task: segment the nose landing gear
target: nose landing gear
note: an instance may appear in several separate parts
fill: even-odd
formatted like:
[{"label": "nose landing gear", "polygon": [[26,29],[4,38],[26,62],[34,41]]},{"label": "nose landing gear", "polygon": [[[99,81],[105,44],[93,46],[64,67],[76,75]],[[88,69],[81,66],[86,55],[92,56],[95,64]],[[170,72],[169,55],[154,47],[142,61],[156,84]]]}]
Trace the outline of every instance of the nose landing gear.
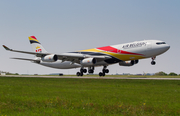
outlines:
[{"label": "nose landing gear", "polygon": [[154,65],[157,63],[154,61],[156,58],[157,57],[152,57],[152,61],[151,64]]},{"label": "nose landing gear", "polygon": [[151,64],[154,65],[157,63],[154,61],[152,61]]}]

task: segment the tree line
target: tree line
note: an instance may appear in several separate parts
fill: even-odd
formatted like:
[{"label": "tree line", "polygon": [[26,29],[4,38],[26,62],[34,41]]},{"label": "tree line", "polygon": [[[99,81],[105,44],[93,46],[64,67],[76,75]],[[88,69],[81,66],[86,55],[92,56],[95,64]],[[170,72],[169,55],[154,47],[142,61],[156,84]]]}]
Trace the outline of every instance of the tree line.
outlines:
[{"label": "tree line", "polygon": [[[178,74],[177,74],[173,72],[172,72],[168,74],[162,71],[161,72],[155,73],[155,75],[160,76],[178,76]],[[180,74],[179,75],[180,77]]]}]

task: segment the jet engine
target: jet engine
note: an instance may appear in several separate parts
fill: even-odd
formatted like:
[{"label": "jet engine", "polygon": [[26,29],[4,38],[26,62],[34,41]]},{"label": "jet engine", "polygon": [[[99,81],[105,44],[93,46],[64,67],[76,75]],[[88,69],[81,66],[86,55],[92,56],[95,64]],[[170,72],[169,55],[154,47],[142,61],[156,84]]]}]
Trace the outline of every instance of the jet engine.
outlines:
[{"label": "jet engine", "polygon": [[134,60],[134,63],[137,64],[139,63],[139,60]]},{"label": "jet engine", "polygon": [[58,60],[58,56],[54,54],[50,55],[46,55],[46,56],[41,58],[42,61],[47,62],[54,62]]},{"label": "jet engine", "polygon": [[119,64],[121,66],[133,66],[133,65],[138,63],[140,61],[138,60],[132,60],[130,61],[120,61]]},{"label": "jet engine", "polygon": [[94,58],[86,58],[82,60],[81,63],[82,65],[87,66],[93,65],[96,64],[96,59]]}]

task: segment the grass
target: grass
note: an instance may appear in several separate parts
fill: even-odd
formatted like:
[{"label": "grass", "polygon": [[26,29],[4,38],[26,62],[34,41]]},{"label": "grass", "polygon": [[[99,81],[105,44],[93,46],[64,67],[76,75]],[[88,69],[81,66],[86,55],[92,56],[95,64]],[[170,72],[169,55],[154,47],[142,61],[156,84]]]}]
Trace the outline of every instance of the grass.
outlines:
[{"label": "grass", "polygon": [[151,116],[158,115],[162,116],[167,115],[180,115],[180,81],[170,80],[123,80],[85,79],[68,79],[32,78],[4,77],[0,77],[0,116],[35,115],[46,115],[48,116],[57,115],[86,116],[92,116],[96,115],[101,116],[108,115],[117,116],[121,115],[130,116],[132,115],[137,116],[145,116],[143,115]]}]

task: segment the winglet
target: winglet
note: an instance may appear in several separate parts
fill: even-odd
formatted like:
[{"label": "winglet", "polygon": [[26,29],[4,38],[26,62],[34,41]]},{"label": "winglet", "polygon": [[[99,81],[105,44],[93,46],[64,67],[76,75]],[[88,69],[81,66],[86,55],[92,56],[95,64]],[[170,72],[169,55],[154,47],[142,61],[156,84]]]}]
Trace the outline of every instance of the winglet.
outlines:
[{"label": "winglet", "polygon": [[3,47],[7,50],[11,51],[13,49],[8,48],[7,46],[3,45]]}]

